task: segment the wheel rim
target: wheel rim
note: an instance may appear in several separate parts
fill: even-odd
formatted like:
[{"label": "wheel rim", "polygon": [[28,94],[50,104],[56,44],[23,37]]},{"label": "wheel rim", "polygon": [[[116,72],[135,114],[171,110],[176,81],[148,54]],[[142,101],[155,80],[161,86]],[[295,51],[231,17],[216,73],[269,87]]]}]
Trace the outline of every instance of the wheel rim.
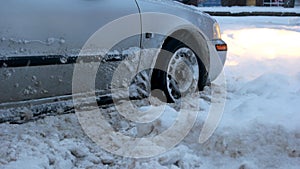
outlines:
[{"label": "wheel rim", "polygon": [[166,80],[167,82],[167,89],[170,97],[175,101],[179,99],[180,97],[192,92],[196,91],[198,85],[199,77],[199,67],[196,54],[190,49],[186,47],[182,47],[177,50],[176,51],[172,56],[170,61],[168,65],[167,72]]}]

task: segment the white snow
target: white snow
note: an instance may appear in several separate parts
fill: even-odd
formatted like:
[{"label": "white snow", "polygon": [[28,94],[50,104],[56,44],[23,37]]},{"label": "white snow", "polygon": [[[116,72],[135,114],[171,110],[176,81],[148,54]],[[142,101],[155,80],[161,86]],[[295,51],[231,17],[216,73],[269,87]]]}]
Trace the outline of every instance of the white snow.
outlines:
[{"label": "white snow", "polygon": [[296,6],[293,8],[275,7],[262,7],[248,6],[244,6],[238,7],[240,6],[226,7],[216,6],[214,7],[197,7],[202,11],[210,11],[227,12],[235,13],[244,12],[291,12],[300,13],[300,6]]},{"label": "white snow", "polygon": [[[298,169],[300,165],[300,71],[300,19],[296,17],[215,17],[221,26],[223,39],[227,42],[229,47],[228,58],[225,68],[225,73],[227,81],[227,98],[223,117],[219,126],[211,138],[203,144],[198,143],[199,133],[207,114],[210,104],[210,88],[206,88],[201,94],[201,113],[194,127],[186,138],[174,149],[157,157],[146,159],[134,159],[124,158],[107,153],[90,140],[83,132],[75,115],[71,114],[51,117],[20,125],[12,124],[0,124],[0,168],[31,168],[140,168],[144,169],[163,168],[175,169],[180,168],[189,168],[260,169],[264,168],[281,169]],[[111,122],[123,131],[133,134],[137,133],[136,126],[119,117],[113,108],[101,110],[112,118]],[[157,121],[147,128],[159,132],[172,124],[173,117],[161,117],[160,121]],[[173,112],[174,108],[168,107],[166,111]],[[141,110],[148,110],[150,107],[142,107]]]}]

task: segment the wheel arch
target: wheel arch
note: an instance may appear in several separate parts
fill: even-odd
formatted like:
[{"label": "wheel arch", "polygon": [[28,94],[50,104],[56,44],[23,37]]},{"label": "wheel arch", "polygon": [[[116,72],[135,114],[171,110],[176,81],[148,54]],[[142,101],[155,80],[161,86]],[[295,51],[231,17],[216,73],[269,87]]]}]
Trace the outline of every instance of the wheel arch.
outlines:
[{"label": "wheel arch", "polygon": [[192,49],[197,55],[200,60],[204,65],[208,73],[210,66],[210,54],[208,44],[206,39],[203,33],[193,29],[194,28],[182,28],[184,29],[179,29],[175,31],[174,31],[166,37],[162,44],[162,50],[165,45],[167,45],[173,38],[182,42]]}]

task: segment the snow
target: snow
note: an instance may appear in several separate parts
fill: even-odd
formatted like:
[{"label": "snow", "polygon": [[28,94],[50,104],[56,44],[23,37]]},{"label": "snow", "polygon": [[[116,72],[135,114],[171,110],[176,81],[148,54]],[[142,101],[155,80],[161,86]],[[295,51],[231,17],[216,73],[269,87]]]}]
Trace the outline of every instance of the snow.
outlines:
[{"label": "snow", "polygon": [[[217,129],[209,140],[203,144],[198,144],[199,134],[211,104],[211,92],[218,92],[218,88],[206,87],[204,92],[200,92],[200,98],[190,98],[201,103],[201,110],[195,125],[185,139],[172,150],[156,157],[143,159],[134,159],[117,156],[109,153],[99,147],[85,135],[75,115],[71,114],[49,117],[20,125],[14,124],[0,124],[0,169],[13,168],[13,169],[24,168],[134,168],[152,169],[157,168],[169,168],[173,169],[182,168],[213,168],[259,169],[263,168],[298,169],[300,165],[300,72],[299,66],[300,62],[300,19],[296,17],[215,17],[220,24],[223,38],[229,45],[228,58],[224,69],[227,85],[226,103],[222,119]],[[161,132],[171,125],[174,118],[176,107],[169,105],[165,109],[166,113],[174,113],[170,116],[163,115],[156,121],[141,128],[121,118],[113,107],[100,109],[105,114],[111,119],[110,123],[124,133],[131,135],[138,135],[155,134]],[[146,106],[139,108],[143,111],[148,111],[152,106]],[[188,105],[183,108],[188,110]]]},{"label": "snow", "polygon": [[[216,18],[224,25],[223,38],[229,44],[229,56],[226,68],[226,72],[228,79],[228,87],[230,100],[227,107],[232,114],[225,113],[225,119],[227,115],[232,116],[244,114],[238,124],[239,125],[251,120],[272,125],[280,125],[291,130],[295,131],[300,128],[299,122],[300,118],[299,114],[300,106],[296,103],[300,103],[299,94],[300,85],[299,81],[300,47],[299,41],[300,37],[300,22],[299,18],[286,18],[284,19],[276,17],[254,17],[234,18],[226,17],[224,18]],[[233,26],[230,30],[229,26],[234,25],[233,20],[236,21],[248,20],[237,28]],[[222,122],[229,124],[224,119]],[[252,24],[256,22],[260,24]]]},{"label": "snow", "polygon": [[199,10],[203,11],[207,11],[224,12],[238,13],[243,12],[291,12],[300,13],[300,6],[296,6],[293,8],[275,7],[262,7],[246,6],[238,7],[240,6],[226,7],[220,7],[217,6],[213,7],[198,7]]}]

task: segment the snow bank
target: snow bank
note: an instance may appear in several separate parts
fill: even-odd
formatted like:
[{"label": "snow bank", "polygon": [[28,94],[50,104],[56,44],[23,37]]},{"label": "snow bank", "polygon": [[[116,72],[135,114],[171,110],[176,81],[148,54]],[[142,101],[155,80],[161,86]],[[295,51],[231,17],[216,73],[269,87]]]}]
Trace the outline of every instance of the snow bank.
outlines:
[{"label": "snow bank", "polygon": [[300,13],[300,7],[298,6],[293,7],[295,8],[291,8],[275,7],[263,7],[245,6],[241,7],[237,6],[232,6],[234,7],[198,7],[199,10],[204,11],[210,11],[227,12],[235,13],[246,12],[291,12]]}]

